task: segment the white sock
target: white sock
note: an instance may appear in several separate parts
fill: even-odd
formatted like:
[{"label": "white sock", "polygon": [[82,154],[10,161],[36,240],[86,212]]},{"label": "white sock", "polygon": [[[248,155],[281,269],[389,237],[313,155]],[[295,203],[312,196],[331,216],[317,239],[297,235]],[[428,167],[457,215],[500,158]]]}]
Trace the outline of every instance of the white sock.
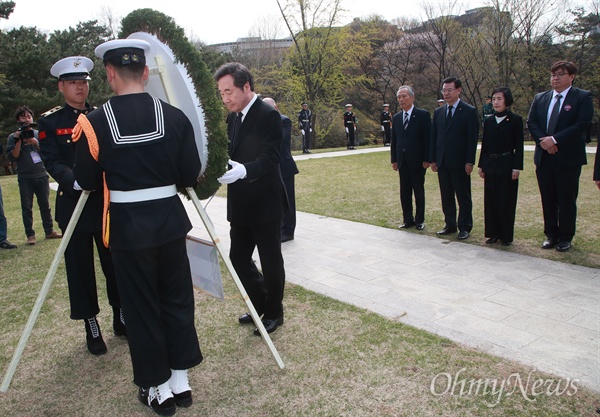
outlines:
[{"label": "white sock", "polygon": [[172,375],[168,382],[171,390],[174,394],[179,394],[186,391],[191,391],[191,387],[189,386],[188,377],[188,370],[175,370],[171,369]]},{"label": "white sock", "polygon": [[169,381],[166,382],[156,387],[151,387],[149,393],[149,404],[153,399],[157,399],[158,403],[161,404],[166,400],[173,397],[173,393],[169,387]]}]

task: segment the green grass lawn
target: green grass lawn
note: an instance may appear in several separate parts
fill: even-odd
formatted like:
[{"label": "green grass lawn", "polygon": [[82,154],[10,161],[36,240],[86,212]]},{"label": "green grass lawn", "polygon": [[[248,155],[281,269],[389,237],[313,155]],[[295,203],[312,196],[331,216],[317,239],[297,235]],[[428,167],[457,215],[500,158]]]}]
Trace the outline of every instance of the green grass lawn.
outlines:
[{"label": "green grass lawn", "polygon": [[[286,365],[284,371],[279,369],[262,340],[252,334],[252,326],[239,326],[237,316],[246,310],[227,272],[223,271],[226,300],[218,300],[196,292],[196,324],[205,361],[189,373],[196,401],[191,408],[177,410],[179,416],[374,416],[421,416],[576,417],[592,415],[600,395],[577,385],[559,395],[545,392],[536,396],[532,381],[561,381],[563,391],[568,381],[536,371],[527,366],[463,347],[449,340],[334,300],[290,284],[286,286],[286,322],[272,337]],[[101,310],[99,317],[109,352],[96,358],[86,352],[83,323],[70,320],[64,263],[59,269],[9,390],[0,394],[0,416],[148,416],[154,414],[136,400],[127,343],[111,333],[111,310],[107,302],[103,279],[98,279]],[[396,228],[400,220],[397,177],[390,168],[385,153],[299,162],[298,199],[299,209]],[[35,246],[27,246],[21,223],[17,181],[14,177],[0,177],[9,228],[9,238],[20,247],[14,250],[0,252],[0,374],[4,375],[59,242],[41,239]],[[427,173],[428,207],[426,233],[431,234],[441,225],[435,175]],[[518,227],[516,251],[526,247],[525,233],[530,233],[532,241],[538,241],[537,223]],[[445,391],[445,375],[457,375],[464,381],[454,389],[454,394],[437,395]],[[571,256],[584,251],[585,230],[580,230]],[[520,208],[528,197],[539,207],[536,194],[529,196],[521,189]],[[477,225],[470,243],[481,244],[481,227]],[[526,390],[525,396],[514,386],[518,374]],[[477,381],[490,382],[485,393],[483,385],[477,392]],[[34,213],[34,224],[39,229],[39,213]],[[588,227],[579,229],[592,228],[595,224],[590,217]],[[474,190],[481,188],[474,177]],[[501,383],[512,382],[501,391]]]}]

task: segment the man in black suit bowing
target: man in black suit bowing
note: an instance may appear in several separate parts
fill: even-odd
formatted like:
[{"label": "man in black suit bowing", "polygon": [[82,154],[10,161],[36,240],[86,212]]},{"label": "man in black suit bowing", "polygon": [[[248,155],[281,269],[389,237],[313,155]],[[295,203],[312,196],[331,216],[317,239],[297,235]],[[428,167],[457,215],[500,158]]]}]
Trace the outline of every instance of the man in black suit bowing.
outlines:
[{"label": "man in black suit bowing", "polygon": [[[281,118],[278,111],[264,102],[255,94],[253,76],[246,67],[238,63],[229,63],[219,67],[214,76],[223,102],[230,112],[227,118],[228,131],[230,139],[229,152],[231,168],[218,181],[228,185],[227,200],[227,218],[230,223],[230,235],[231,239],[230,258],[235,269],[257,312],[263,315],[262,322],[269,333],[275,331],[283,322],[283,307],[282,302],[285,277],[284,265],[281,249],[281,222],[287,203],[279,165],[283,132]],[[255,265],[252,255],[257,246],[261,262],[262,274]],[[252,317],[247,313],[239,318],[240,323],[252,323]],[[256,328],[254,334],[261,335]]]},{"label": "man in black suit bowing", "polygon": [[542,245],[543,250],[555,247],[560,252],[568,251],[571,247],[571,240],[575,234],[577,207],[576,203],[582,164],[586,164],[585,133],[592,119],[593,113],[593,103],[592,94],[588,91],[572,87],[577,69],[573,63],[566,61],[558,61],[552,66],[550,80],[552,89],[536,95],[531,106],[527,123],[530,132],[536,144],[534,155],[534,162],[536,166],[536,174],[541,195],[546,239]]},{"label": "man in black suit bowing", "polygon": [[[391,159],[392,167],[395,171],[399,171],[400,183],[400,198],[403,214],[403,223],[399,228],[407,228],[415,226],[417,230],[424,230],[425,200],[425,193],[424,186],[426,169],[430,166],[429,162],[429,148],[431,121],[430,113],[414,106],[415,93],[410,86],[402,85],[397,92],[397,99],[402,111],[393,116],[391,146]],[[413,216],[412,196],[414,192],[415,197],[416,215]]]},{"label": "man in black suit bowing", "polygon": [[[447,235],[455,232],[459,229],[458,239],[464,239],[468,238],[473,225],[472,211],[471,182],[470,176],[475,162],[477,143],[480,124],[476,109],[472,106],[460,100],[462,82],[454,77],[443,80],[442,93],[446,104],[437,108],[434,112],[431,132],[430,157],[432,171],[438,172],[438,179],[441,193],[442,207],[445,219],[445,227],[436,233],[440,235]],[[459,205],[458,223],[457,221],[455,195]]]}]

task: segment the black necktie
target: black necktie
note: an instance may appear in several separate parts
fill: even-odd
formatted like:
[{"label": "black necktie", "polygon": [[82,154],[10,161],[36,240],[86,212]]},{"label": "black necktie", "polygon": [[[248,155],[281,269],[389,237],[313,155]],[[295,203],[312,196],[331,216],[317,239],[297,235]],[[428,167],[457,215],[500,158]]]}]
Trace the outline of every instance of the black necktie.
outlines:
[{"label": "black necktie", "polygon": [[448,111],[446,119],[446,126],[449,126],[451,122],[452,118],[452,112],[453,106],[451,105],[448,106]]},{"label": "black necktie", "polygon": [[409,120],[408,113],[406,112],[404,112],[404,118],[403,127],[405,131],[408,125]]},{"label": "black necktie", "polygon": [[242,112],[238,112],[240,113],[237,113],[235,122],[232,130],[230,139],[231,145],[232,149],[233,148],[239,132],[241,128],[242,120],[242,116],[243,116]]},{"label": "black necktie", "polygon": [[562,96],[563,95],[559,94],[554,98],[556,98],[556,102],[552,110],[548,124],[547,133],[549,136],[553,135],[557,122],[560,111],[560,103]]}]

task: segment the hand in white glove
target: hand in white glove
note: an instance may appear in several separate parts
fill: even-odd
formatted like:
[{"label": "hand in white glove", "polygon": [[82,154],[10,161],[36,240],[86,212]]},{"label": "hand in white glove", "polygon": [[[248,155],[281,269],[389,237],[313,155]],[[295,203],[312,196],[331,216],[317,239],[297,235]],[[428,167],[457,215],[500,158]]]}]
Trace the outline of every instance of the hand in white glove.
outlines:
[{"label": "hand in white glove", "polygon": [[311,134],[313,130],[312,129],[311,127],[310,130]]},{"label": "hand in white glove", "polygon": [[383,125],[381,127],[382,132],[383,131],[385,131],[385,129]]},{"label": "hand in white glove", "polygon": [[227,161],[231,167],[223,176],[217,179],[221,184],[230,184],[240,179],[246,178],[247,174],[246,169],[244,165],[232,160]]},{"label": "hand in white glove", "polygon": [[305,131],[303,128],[301,131],[302,135],[305,135]]},{"label": "hand in white glove", "polygon": [[346,133],[349,133],[349,130],[346,126],[345,131],[346,129]]},{"label": "hand in white glove", "polygon": [[75,180],[73,185],[73,189],[76,190],[81,191],[83,190],[81,186],[80,186],[76,180]]}]

